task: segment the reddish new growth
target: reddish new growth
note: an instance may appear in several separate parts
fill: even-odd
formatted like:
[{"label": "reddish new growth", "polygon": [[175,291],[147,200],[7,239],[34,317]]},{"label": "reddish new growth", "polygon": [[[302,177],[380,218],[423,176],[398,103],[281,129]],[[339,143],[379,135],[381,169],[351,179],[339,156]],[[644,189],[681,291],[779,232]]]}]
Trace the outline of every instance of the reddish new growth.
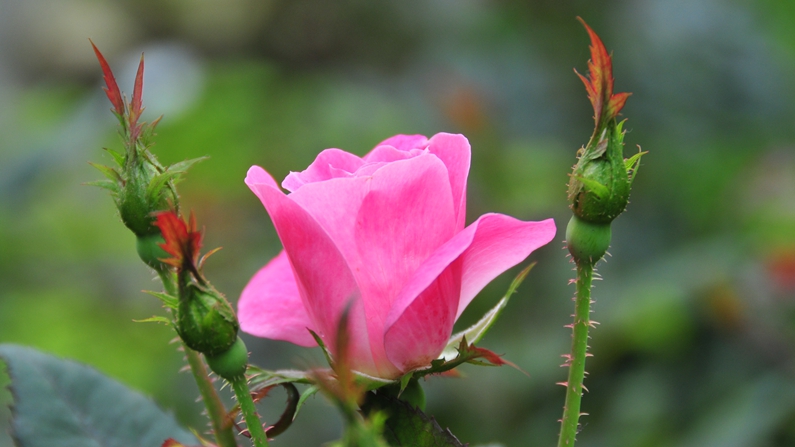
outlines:
[{"label": "reddish new growth", "polygon": [[198,278],[200,278],[197,268],[199,261],[199,251],[201,247],[202,233],[196,230],[196,226],[195,219],[192,213],[187,224],[173,212],[169,211],[158,214],[155,224],[161,231],[165,242],[159,246],[173,257],[161,259],[164,263],[166,263],[175,267],[179,270],[189,270]]},{"label": "reddish new growth", "polygon": [[120,91],[113,74],[105,58],[90,39],[89,40],[92,46],[101,66],[103,73],[105,82],[107,87],[103,87],[103,89],[106,93],[110,101],[114,107],[114,112],[122,116],[124,115],[124,102]]},{"label": "reddish new growth", "polygon": [[142,103],[143,80],[144,66],[144,59],[142,54],[134,82],[134,86],[131,104],[130,103],[129,123],[131,131],[131,137],[134,141],[140,133],[141,127],[137,122],[143,112]]},{"label": "reddish new growth", "polygon": [[135,80],[132,98],[129,107],[125,107],[125,101],[107,61],[97,47],[90,41],[101,67],[106,85],[103,89],[106,93],[114,108],[114,113],[124,118],[130,131],[131,141],[135,141],[140,133],[141,127],[137,122],[143,111],[142,104],[144,61],[142,54]]},{"label": "reddish new growth", "polygon": [[601,40],[598,36],[585,22],[582,18],[577,17],[584,26],[589,34],[591,41],[590,49],[591,53],[591,59],[588,63],[588,78],[575,71],[585,85],[590,100],[593,106],[595,113],[594,117],[597,129],[604,123],[616,117],[631,93],[619,93],[613,94],[613,87],[614,81],[612,73],[612,60]]}]

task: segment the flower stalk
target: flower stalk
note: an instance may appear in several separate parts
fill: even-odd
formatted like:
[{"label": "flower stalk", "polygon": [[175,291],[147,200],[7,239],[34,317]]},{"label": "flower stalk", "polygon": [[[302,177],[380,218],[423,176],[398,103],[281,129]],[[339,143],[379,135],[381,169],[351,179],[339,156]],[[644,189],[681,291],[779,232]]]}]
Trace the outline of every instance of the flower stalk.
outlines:
[{"label": "flower stalk", "polygon": [[590,292],[593,274],[593,265],[587,263],[577,264],[577,272],[574,321],[571,326],[573,331],[571,353],[567,360],[569,368],[568,380],[565,384],[567,389],[558,447],[573,447],[578,429],[582,394],[584,388],[583,384],[585,372],[585,361],[588,354],[588,332],[591,325],[590,316],[590,309],[591,299]]},{"label": "flower stalk", "polygon": [[248,387],[247,382],[244,376],[240,376],[230,381],[238,402],[252,440],[255,447],[268,447],[268,442],[267,437],[257,414],[255,406]]}]

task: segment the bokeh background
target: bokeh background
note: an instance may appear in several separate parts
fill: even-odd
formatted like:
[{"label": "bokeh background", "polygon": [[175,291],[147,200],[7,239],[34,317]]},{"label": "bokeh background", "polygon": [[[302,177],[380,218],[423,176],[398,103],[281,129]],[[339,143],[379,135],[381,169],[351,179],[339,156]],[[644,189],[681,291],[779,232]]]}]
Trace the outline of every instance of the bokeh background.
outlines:
[{"label": "bokeh background", "polygon": [[[613,256],[600,265],[594,318],[602,323],[592,334],[583,424],[578,446],[770,447],[795,445],[795,3],[781,0],[534,0],[408,0],[375,2],[362,0],[0,0],[0,342],[21,343],[84,362],[150,395],[187,425],[204,428],[196,391],[166,326],[131,321],[162,313],[157,300],[140,292],[158,287],[135,253],[133,236],[121,225],[107,192],[81,184],[101,177],[86,161],[111,163],[101,147],[120,147],[109,105],[101,90],[101,73],[87,39],[92,38],[113,66],[122,89],[129,92],[140,52],[146,52],[145,104],[147,120],[163,114],[154,151],[166,164],[209,154],[180,186],[182,202],[206,228],[206,247],[225,247],[206,264],[207,276],[234,301],[250,276],[281,248],[266,212],[242,182],[249,165],[260,164],[278,178],[308,165],[319,150],[333,146],[361,154],[395,133],[463,132],[474,149],[469,188],[469,221],[490,210],[533,220],[554,217],[560,230],[554,242],[530,256],[539,263],[481,346],[500,352],[530,374],[529,378],[510,368],[463,367],[466,378],[427,380],[428,411],[466,443],[546,447],[555,444],[564,393],[560,354],[568,352],[573,273],[561,246],[568,216],[565,187],[576,150],[588,140],[593,124],[591,107],[572,68],[586,71],[588,36],[574,17],[583,16],[613,51],[617,91],[633,92],[625,108],[627,153],[647,149],[629,208],[614,224]],[[322,396],[309,402],[292,428],[272,445],[314,446],[340,437],[341,421]],[[284,343],[246,338],[255,363],[268,369],[319,365],[318,353]],[[469,324],[499,299],[518,267],[488,286],[459,323]],[[271,422],[281,410],[283,394],[276,390],[260,408]],[[0,447],[11,445],[3,432]]]}]

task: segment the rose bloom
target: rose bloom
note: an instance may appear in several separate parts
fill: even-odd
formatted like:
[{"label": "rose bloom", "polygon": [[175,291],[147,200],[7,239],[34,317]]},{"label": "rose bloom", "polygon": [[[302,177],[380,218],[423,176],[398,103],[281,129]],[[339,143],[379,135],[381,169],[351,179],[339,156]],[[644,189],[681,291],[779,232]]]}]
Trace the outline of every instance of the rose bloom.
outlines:
[{"label": "rose bloom", "polygon": [[352,369],[379,378],[394,379],[409,371],[426,366],[440,355],[452,332],[455,321],[478,292],[494,278],[552,240],[556,230],[552,219],[536,222],[524,222],[502,214],[485,214],[465,228],[466,185],[472,152],[465,136],[440,133],[429,139],[420,135],[398,135],[382,142],[363,158],[337,149],[326,149],[304,172],[291,172],[282,183],[286,195],[267,172],[256,165],[249,169],[245,182],[264,204],[285,249],[257,273],[243,290],[238,306],[241,330],[256,336],[287,341],[306,347],[317,345],[308,329],[317,333],[334,356],[336,330],[343,311],[349,304],[349,355]]}]

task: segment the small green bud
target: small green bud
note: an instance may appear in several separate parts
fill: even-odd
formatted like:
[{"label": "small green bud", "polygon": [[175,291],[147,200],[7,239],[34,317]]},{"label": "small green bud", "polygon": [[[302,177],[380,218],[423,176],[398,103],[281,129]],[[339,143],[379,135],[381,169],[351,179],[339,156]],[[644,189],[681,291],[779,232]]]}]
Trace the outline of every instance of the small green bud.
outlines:
[{"label": "small green bud", "polygon": [[583,149],[571,176],[568,195],[573,213],[584,221],[596,223],[610,223],[626,209],[630,192],[630,181],[623,155],[623,139],[622,122],[616,124],[613,119],[598,137],[593,139],[585,149]]},{"label": "small green bud", "polygon": [[594,264],[603,257],[609,247],[611,238],[611,228],[610,223],[594,223],[585,221],[574,215],[570,220],[567,226],[566,235],[567,246],[574,260],[579,264],[583,262],[590,264]]},{"label": "small green bud", "polygon": [[160,245],[164,243],[162,235],[158,233],[153,235],[141,236],[136,236],[136,248],[140,258],[151,267],[159,271],[167,267],[161,260],[169,257],[170,256]]},{"label": "small green bud", "polygon": [[208,355],[218,355],[226,351],[236,342],[239,324],[235,315],[229,303],[221,294],[210,287],[190,283],[180,288],[177,324],[178,333],[185,343],[192,349]]},{"label": "small green bud", "polygon": [[223,378],[230,381],[236,380],[242,378],[246,372],[248,360],[248,352],[243,340],[237,337],[235,341],[230,348],[223,352],[216,355],[211,355],[205,354],[206,361],[211,370]]},{"label": "small green bud", "polygon": [[117,204],[122,221],[136,236],[143,236],[155,234],[159,234],[160,230],[153,224],[155,220],[154,214],[160,211],[165,211],[171,209],[171,203],[177,203],[176,198],[166,184],[161,185],[157,188],[152,188],[153,180],[158,174],[154,166],[138,154],[133,161],[129,162],[123,174],[125,180],[117,197]]}]

